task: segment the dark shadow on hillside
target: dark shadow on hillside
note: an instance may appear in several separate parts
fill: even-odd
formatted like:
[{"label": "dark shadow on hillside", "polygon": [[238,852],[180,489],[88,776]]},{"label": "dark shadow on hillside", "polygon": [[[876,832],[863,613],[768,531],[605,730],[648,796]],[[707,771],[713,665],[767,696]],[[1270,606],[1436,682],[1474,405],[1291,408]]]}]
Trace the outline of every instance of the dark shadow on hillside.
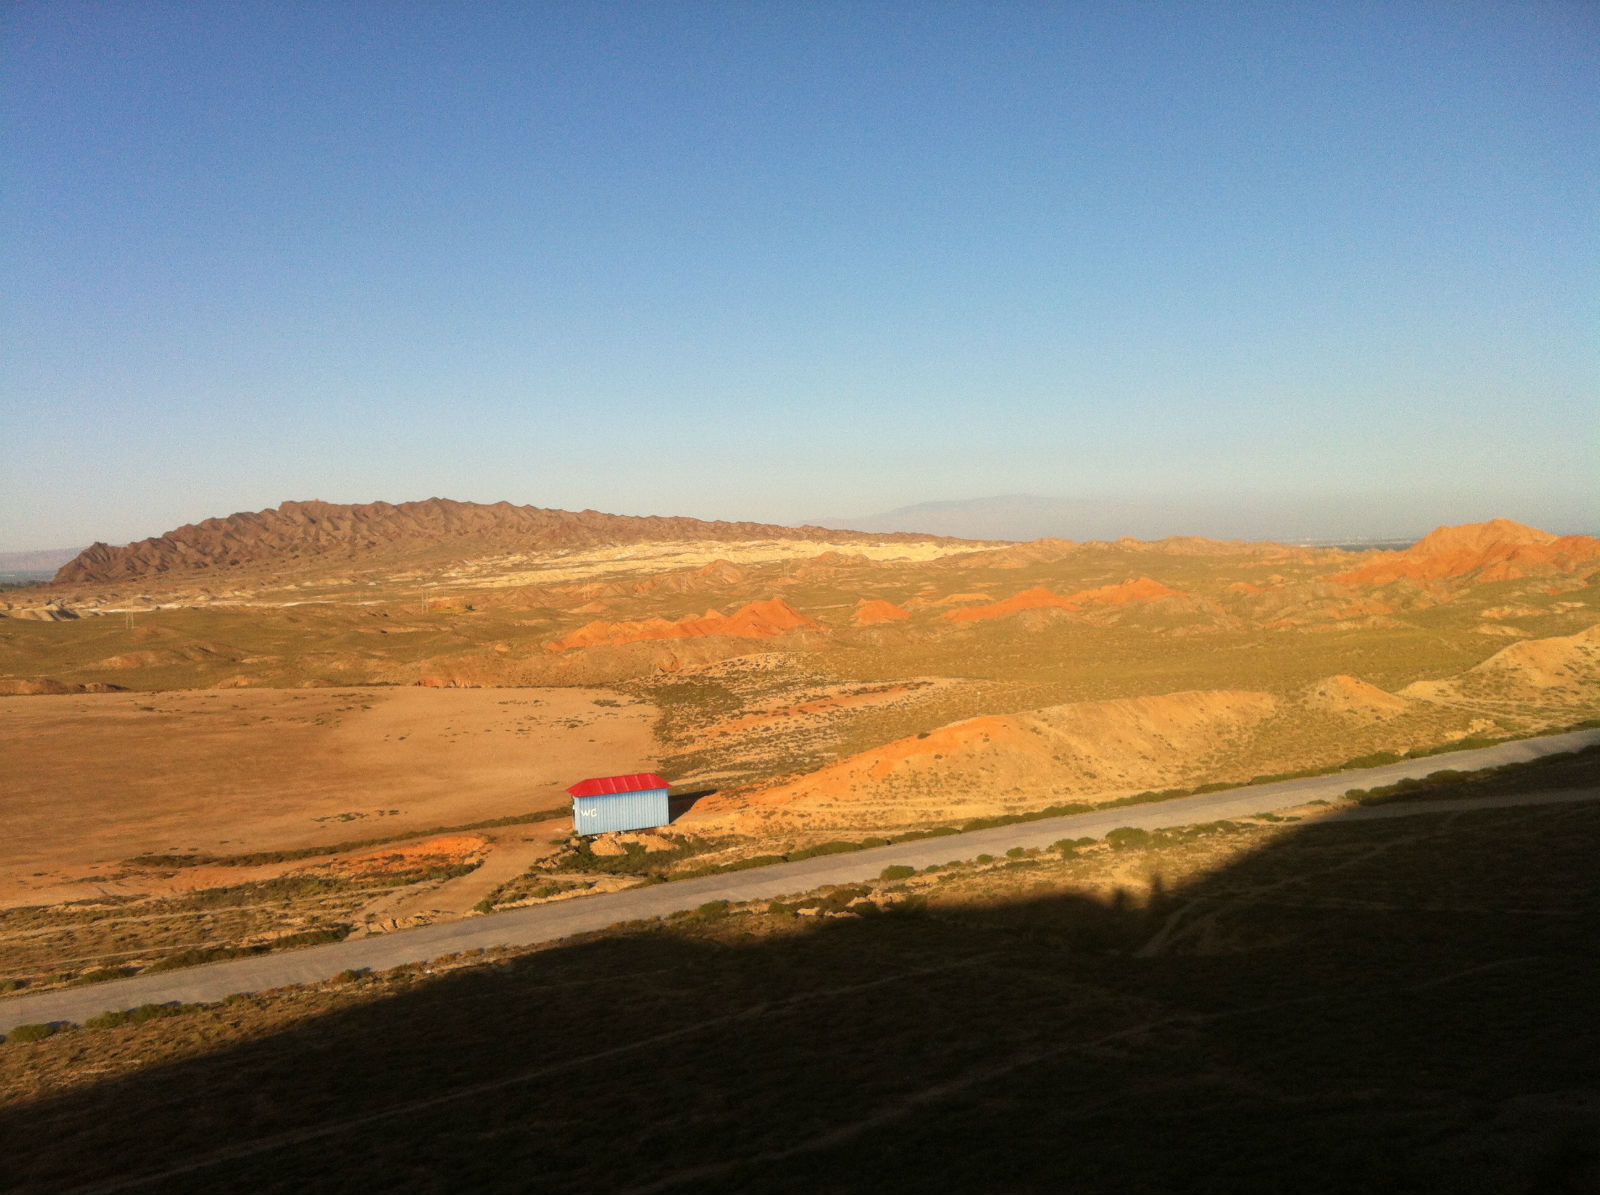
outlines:
[{"label": "dark shadow on hillside", "polygon": [[675,822],[688,812],[698,801],[715,795],[719,790],[715,788],[704,788],[680,793],[669,793],[669,822]]},{"label": "dark shadow on hillside", "polygon": [[[1600,807],[1569,805],[1300,827],[1210,876],[1151,895],[1102,901],[1071,893],[834,919],[785,918],[778,936],[752,937],[713,910],[657,929],[581,942],[424,982],[386,999],[325,1013],[207,1053],[206,1025],[259,1015],[230,1006],[104,1036],[130,1052],[159,1034],[191,1033],[196,1056],[0,1113],[0,1186],[7,1190],[285,1191],[1192,1192],[1576,1192],[1600,1189],[1600,950]],[[1047,870],[1022,860],[1004,874],[1022,882]],[[322,994],[288,996],[313,1014]]]}]

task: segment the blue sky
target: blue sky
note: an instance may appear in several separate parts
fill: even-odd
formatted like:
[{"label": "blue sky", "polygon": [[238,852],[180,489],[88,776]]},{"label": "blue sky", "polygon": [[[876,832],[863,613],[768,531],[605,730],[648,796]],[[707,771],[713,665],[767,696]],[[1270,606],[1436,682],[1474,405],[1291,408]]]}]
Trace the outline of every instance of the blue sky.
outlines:
[{"label": "blue sky", "polygon": [[1501,513],[1561,530],[1600,530],[1600,7],[1589,3],[921,4],[95,4],[22,2],[1,14],[5,286],[0,320],[0,550],[118,542],[290,498],[360,501],[431,497],[788,522],[1010,492],[1171,505],[1174,533],[1205,532],[1193,511],[1234,502],[1260,514],[1261,534],[1400,534]]}]

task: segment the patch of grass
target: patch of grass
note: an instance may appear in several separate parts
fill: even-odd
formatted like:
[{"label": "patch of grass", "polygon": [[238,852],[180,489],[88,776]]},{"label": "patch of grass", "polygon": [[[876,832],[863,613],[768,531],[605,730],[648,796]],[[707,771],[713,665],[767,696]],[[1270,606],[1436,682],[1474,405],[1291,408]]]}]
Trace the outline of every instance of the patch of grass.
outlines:
[{"label": "patch of grass", "polygon": [[280,951],[341,941],[349,935],[352,928],[349,924],[289,934],[266,943],[235,947],[212,947],[191,949],[167,956],[145,969],[147,973],[163,972],[230,959],[255,956]]},{"label": "patch of grass", "polygon": [[179,1016],[207,1007],[203,1004],[186,1004],[173,1002],[164,1004],[147,1003],[132,1009],[105,1012],[90,1018],[84,1022],[84,1027],[91,1029],[108,1029],[130,1024],[141,1024],[151,1021]]},{"label": "patch of grass", "polygon": [[5,1035],[4,1040],[8,1043],[20,1044],[40,1041],[53,1035],[60,1031],[61,1026],[53,1023],[29,1023],[14,1027]]}]

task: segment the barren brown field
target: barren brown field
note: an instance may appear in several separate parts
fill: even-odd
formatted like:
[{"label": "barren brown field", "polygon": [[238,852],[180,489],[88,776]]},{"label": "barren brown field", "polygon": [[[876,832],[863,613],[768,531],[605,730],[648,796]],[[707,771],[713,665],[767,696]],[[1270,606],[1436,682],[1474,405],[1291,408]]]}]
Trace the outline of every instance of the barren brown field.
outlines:
[{"label": "barren brown field", "polygon": [[[0,810],[0,904],[38,904],[120,891],[151,891],[152,876],[116,880],[130,856],[174,854],[232,855],[301,849],[563,808],[569,801],[564,786],[587,774],[648,769],[654,762],[653,707],[629,697],[601,689],[454,689],[359,687],[341,689],[189,691],[0,698],[0,772],[5,778]],[[216,875],[187,877],[188,888]]]}]

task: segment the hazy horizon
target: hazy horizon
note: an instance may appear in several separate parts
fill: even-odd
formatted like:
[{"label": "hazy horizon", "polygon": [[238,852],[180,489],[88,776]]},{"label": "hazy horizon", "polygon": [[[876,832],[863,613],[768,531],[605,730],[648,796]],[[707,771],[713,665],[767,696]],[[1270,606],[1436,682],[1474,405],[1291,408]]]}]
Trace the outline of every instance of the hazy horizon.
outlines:
[{"label": "hazy horizon", "polygon": [[[1439,526],[1483,521],[1503,517],[1561,535],[1596,533],[1600,527],[1581,518],[1524,518],[1524,512],[1502,510],[1482,501],[1459,512],[1432,505],[1432,516],[1386,521],[1370,501],[1364,512],[1349,499],[1295,502],[1282,496],[1243,503],[1191,497],[1187,501],[1121,500],[1015,494],[960,500],[935,500],[868,514],[806,517],[784,525],[873,532],[915,532],[958,538],[1022,541],[1051,537],[1077,540],[1154,539],[1183,536],[1259,541],[1309,542],[1414,541]],[[0,547],[0,569],[39,571],[49,566],[24,559],[62,556],[61,564],[94,541],[119,546],[162,535],[185,525],[248,511],[228,511],[197,516],[147,534],[123,539],[92,538],[74,546]],[[612,510],[603,514],[675,516],[683,512]],[[425,499],[405,497],[394,504]],[[579,509],[555,504],[552,509]]]},{"label": "hazy horizon", "polygon": [[1499,514],[1559,531],[1597,526],[1597,234],[1600,8],[1585,5],[1383,6],[688,6],[115,6],[15,5],[0,25],[1,156],[9,182],[1,234],[12,280],[1,303],[0,548],[22,550],[142,539],[190,522],[314,495],[343,503],[428,497],[789,524],[1018,494],[1174,513],[1173,534],[1260,521],[1262,535],[1406,534]]}]

